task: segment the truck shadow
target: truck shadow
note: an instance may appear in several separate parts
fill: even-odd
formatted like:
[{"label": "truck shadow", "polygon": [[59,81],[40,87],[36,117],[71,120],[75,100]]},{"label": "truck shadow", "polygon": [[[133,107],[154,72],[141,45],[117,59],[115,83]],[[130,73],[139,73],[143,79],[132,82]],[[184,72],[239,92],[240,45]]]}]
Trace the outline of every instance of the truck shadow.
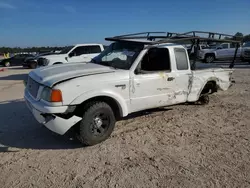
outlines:
[{"label": "truck shadow", "polygon": [[[250,69],[250,64],[247,62],[235,62],[234,69]],[[224,68],[228,68],[230,66],[231,62],[228,62],[218,61],[214,63],[216,65]]]},{"label": "truck shadow", "polygon": [[15,74],[11,75],[0,77],[0,80],[12,80],[16,81],[23,80],[27,80],[28,78],[28,74]]},{"label": "truck shadow", "polygon": [[0,102],[0,116],[1,120],[0,129],[0,152],[12,152],[8,147],[22,148],[29,149],[70,149],[79,148],[83,146],[74,139],[71,139],[68,135],[66,136],[57,135],[38,123],[36,121],[31,114],[26,106],[25,102],[22,100],[18,100],[14,101],[10,101]]},{"label": "truck shadow", "polygon": [[[17,152],[18,149],[18,148],[31,149],[71,149],[82,148],[83,146],[72,136],[71,132],[64,136],[58,135],[52,132],[42,125],[36,122],[31,113],[26,106],[24,100],[16,100],[12,101],[8,101],[0,102],[0,116],[1,120],[0,129],[0,152]],[[126,120],[137,117],[147,115],[160,115],[158,114],[172,109],[170,108],[167,109],[163,108],[156,108],[158,109],[153,109],[139,112],[131,114],[121,120]],[[16,147],[17,149],[12,149]]]},{"label": "truck shadow", "polygon": [[173,109],[169,107],[165,108],[167,107],[161,107],[163,108],[158,108],[150,109],[146,110],[133,113],[132,113],[125,117],[121,118],[121,120],[128,120],[134,118],[140,117],[142,116],[149,115],[153,116],[156,115],[157,117],[159,111],[160,112],[164,112],[172,110]]}]

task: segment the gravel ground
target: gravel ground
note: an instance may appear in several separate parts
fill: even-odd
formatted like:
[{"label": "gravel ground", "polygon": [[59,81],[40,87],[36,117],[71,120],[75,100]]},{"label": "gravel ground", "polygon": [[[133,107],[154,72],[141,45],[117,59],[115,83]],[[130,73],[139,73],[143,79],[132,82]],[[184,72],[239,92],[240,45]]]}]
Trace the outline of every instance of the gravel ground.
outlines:
[{"label": "gravel ground", "polygon": [[241,66],[234,71],[235,85],[227,91],[214,94],[211,98],[211,103],[205,106],[193,105],[180,105],[162,110],[153,110],[135,114],[117,123],[116,127],[111,137],[107,141],[95,146],[82,148],[76,140],[54,134],[36,122],[26,107],[23,98],[23,80],[27,75],[28,70],[24,70],[20,68],[13,68],[0,73],[0,116],[1,120],[0,127],[0,188],[21,187],[59,187],[145,187],[250,187],[250,74],[250,66]]}]

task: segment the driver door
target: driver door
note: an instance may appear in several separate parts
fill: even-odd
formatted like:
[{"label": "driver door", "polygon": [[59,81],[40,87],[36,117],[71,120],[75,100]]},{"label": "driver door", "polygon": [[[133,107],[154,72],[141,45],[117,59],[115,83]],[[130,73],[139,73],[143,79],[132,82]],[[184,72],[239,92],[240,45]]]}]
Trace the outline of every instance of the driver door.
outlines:
[{"label": "driver door", "polygon": [[169,105],[173,103],[173,99],[175,91],[175,84],[174,74],[171,70],[170,59],[168,48],[151,48],[145,55],[142,60],[139,64],[135,73],[132,77],[130,91],[131,111],[137,111]]}]

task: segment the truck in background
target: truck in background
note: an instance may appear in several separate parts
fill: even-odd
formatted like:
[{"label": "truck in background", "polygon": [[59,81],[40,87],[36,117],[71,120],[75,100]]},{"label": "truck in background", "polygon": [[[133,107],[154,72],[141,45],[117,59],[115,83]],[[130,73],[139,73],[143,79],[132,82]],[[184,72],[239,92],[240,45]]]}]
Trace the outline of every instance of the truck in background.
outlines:
[{"label": "truck in background", "polygon": [[250,41],[243,43],[241,53],[241,60],[244,61],[248,61],[246,62],[250,63]]},{"label": "truck in background", "polygon": [[81,63],[90,62],[94,57],[98,55],[104,50],[104,46],[101,44],[78,44],[74,46],[69,46],[64,48],[60,53],[54,54],[49,55],[40,57],[37,61],[38,65],[38,67],[45,66],[53,65],[57,64],[72,63]]}]

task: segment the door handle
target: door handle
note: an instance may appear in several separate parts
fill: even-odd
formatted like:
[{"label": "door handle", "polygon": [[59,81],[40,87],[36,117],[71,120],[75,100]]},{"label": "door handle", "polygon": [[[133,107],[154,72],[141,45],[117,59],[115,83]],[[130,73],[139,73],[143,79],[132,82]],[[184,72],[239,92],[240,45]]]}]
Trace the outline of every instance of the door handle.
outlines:
[{"label": "door handle", "polygon": [[167,81],[173,81],[174,79],[174,77],[169,77],[168,76]]}]

